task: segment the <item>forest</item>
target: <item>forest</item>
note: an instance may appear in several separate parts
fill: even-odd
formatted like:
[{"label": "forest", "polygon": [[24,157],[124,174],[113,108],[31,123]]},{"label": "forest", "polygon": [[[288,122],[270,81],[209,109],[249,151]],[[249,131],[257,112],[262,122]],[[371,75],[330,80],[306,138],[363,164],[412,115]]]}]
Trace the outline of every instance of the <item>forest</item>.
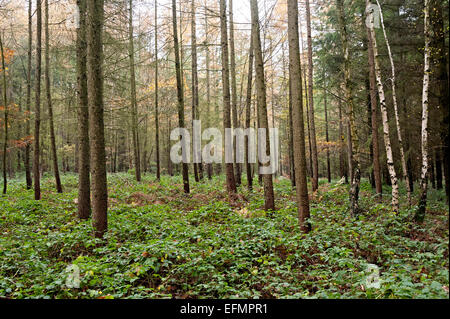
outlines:
[{"label": "forest", "polygon": [[449,0],[0,0],[0,167],[2,178],[0,201],[0,299],[449,299]]}]

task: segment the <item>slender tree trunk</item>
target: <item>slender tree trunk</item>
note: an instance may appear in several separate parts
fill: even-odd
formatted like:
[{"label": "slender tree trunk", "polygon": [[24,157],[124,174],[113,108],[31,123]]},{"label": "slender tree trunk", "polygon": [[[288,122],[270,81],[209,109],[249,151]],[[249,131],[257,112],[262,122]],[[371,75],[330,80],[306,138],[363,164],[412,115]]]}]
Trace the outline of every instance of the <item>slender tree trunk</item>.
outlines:
[{"label": "slender tree trunk", "polygon": [[[223,93],[223,120],[224,130],[232,128],[231,117],[231,108],[230,85],[229,57],[228,42],[227,20],[226,7],[226,0],[220,0],[220,13],[221,35],[222,61],[222,71]],[[231,163],[225,163],[226,171],[226,183],[228,192],[232,193],[236,193],[236,185],[234,173],[233,164]]]},{"label": "slender tree trunk", "polygon": [[442,190],[443,188],[443,177],[442,170],[441,153],[441,149],[439,148],[438,147],[435,151],[435,157],[436,177],[436,187],[438,190]]},{"label": "slender tree trunk", "polygon": [[[384,132],[384,139],[386,151],[387,159],[387,164],[389,172],[391,182],[392,186],[392,208],[394,212],[398,212],[399,208],[399,190],[397,177],[394,165],[394,161],[390,137],[390,131],[386,101],[381,74],[381,69],[380,67],[378,50],[374,28],[372,22],[369,29],[370,30],[370,34],[374,56],[375,68],[375,75],[376,75],[378,91],[380,102]],[[373,13],[369,12],[371,19],[373,19]],[[366,4],[369,5],[369,0],[366,0]]]},{"label": "slender tree trunk", "polygon": [[391,50],[384,23],[383,15],[381,7],[379,1],[377,0],[378,8],[379,8],[381,24],[385,41],[388,50],[388,54],[391,66],[392,75],[391,79],[392,87],[392,95],[394,108],[395,120],[397,131],[402,169],[407,191],[408,204],[411,206],[411,201],[412,191],[410,187],[409,177],[407,167],[405,154],[403,144],[403,140],[401,130],[398,107],[396,91],[396,75],[395,66]]},{"label": "slender tree trunk", "polygon": [[[30,119],[31,107],[31,80],[32,58],[32,0],[28,0],[28,33],[27,70],[27,82],[26,109],[27,113],[26,130],[26,134],[28,138],[31,134],[31,129],[30,125],[31,117]],[[25,156],[24,161],[26,180],[26,187],[29,191],[32,187],[32,178],[31,171],[30,156],[31,148],[30,143],[27,143],[25,150]]]},{"label": "slender tree trunk", "polygon": [[350,54],[349,50],[348,37],[343,4],[343,0],[338,0],[336,1],[338,8],[338,16],[344,56],[344,71],[346,100],[348,108],[349,122],[351,136],[352,146],[351,150],[352,176],[350,192],[350,211],[352,216],[354,216],[358,213],[359,209],[358,205],[361,174],[360,169],[360,160],[359,141],[356,129],[354,109],[353,90],[353,86],[351,82],[350,59]]},{"label": "slender tree trunk", "polygon": [[421,135],[422,157],[421,179],[420,183],[421,187],[418,208],[415,215],[415,221],[421,223],[424,221],[425,217],[427,203],[428,181],[427,175],[429,167],[428,158],[428,126],[429,112],[428,108],[429,102],[429,85],[431,69],[430,60],[430,44],[431,40],[430,31],[430,0],[425,0],[424,17],[424,32],[425,40],[424,63],[423,91],[422,102],[422,124]]},{"label": "slender tree trunk", "polygon": [[155,0],[155,57],[155,135],[156,151],[157,179],[159,181],[161,177],[161,169],[160,154],[159,121],[159,74],[158,48],[158,13],[157,9],[159,1]]},{"label": "slender tree trunk", "polygon": [[[440,133],[443,146],[442,151],[437,149],[437,159],[442,160],[443,161],[445,181],[445,188],[448,202],[450,194],[450,173],[449,169],[450,157],[450,137],[449,133],[450,117],[449,84],[448,77],[446,48],[446,33],[444,29],[443,10],[442,0],[432,0],[431,5],[432,9],[432,13],[431,19],[436,46],[433,51],[435,52],[437,65],[436,78],[438,82],[439,93],[439,109],[441,110]],[[438,184],[443,183],[438,180]]]},{"label": "slender tree trunk", "polygon": [[366,27],[367,31],[368,41],[368,51],[369,73],[370,96],[371,112],[371,127],[373,159],[373,167],[374,179],[377,196],[380,198],[382,197],[382,182],[381,175],[379,142],[378,131],[378,111],[376,91],[376,85],[375,68],[373,47],[373,43],[370,31],[370,29]]},{"label": "slender tree trunk", "polygon": [[341,178],[344,177],[346,185],[348,182],[348,175],[345,166],[345,154],[344,156],[345,150],[344,151],[345,145],[345,138],[343,124],[343,122],[342,105],[340,97],[338,100],[339,121],[339,127],[340,145],[339,160],[340,168],[340,172]]},{"label": "slender tree trunk", "polygon": [[301,231],[305,233],[311,231],[311,226],[308,220],[310,216],[309,200],[308,196],[306,164],[305,149],[305,139],[303,113],[302,83],[300,59],[299,42],[298,9],[298,4],[297,0],[288,0],[288,29],[289,49],[290,93],[292,97],[293,123],[293,136],[295,167],[296,190],[298,209],[298,217]]},{"label": "slender tree trunk", "polygon": [[102,238],[107,231],[107,214],[108,202],[105,145],[104,124],[103,81],[103,47],[102,36],[104,20],[104,4],[103,0],[92,0],[87,2],[87,15],[88,19],[87,46],[88,86],[89,105],[90,135],[91,163],[93,206],[93,218],[94,234],[96,238]]},{"label": "slender tree trunk", "polygon": [[318,182],[319,178],[318,173],[318,156],[316,136],[315,126],[314,111],[314,100],[313,77],[313,59],[311,25],[311,20],[310,5],[309,0],[306,0],[306,15],[307,31],[308,53],[308,81],[309,113],[311,144],[312,169],[313,175],[312,184],[312,188],[315,192],[318,188]]},{"label": "slender tree trunk", "polygon": [[51,93],[50,74],[49,39],[49,21],[48,4],[48,0],[45,0],[44,7],[45,18],[44,16],[45,24],[45,77],[46,95],[49,118],[50,139],[51,143],[52,159],[55,178],[57,192],[62,193],[63,191],[60,176],[58,165],[58,161],[56,145],[56,141],[54,125],[54,119],[52,102]]},{"label": "slender tree trunk", "polygon": [[34,196],[35,200],[41,200],[40,175],[40,125],[41,121],[40,116],[40,108],[41,86],[41,63],[42,59],[41,55],[42,47],[42,17],[41,0],[36,0],[36,26],[37,24],[36,33],[36,66],[35,74],[36,78],[35,85],[35,121],[34,144],[33,172],[34,178]]},{"label": "slender tree trunk", "polygon": [[77,91],[78,113],[78,146],[79,144],[78,163],[79,180],[78,189],[78,217],[81,219],[88,219],[91,214],[90,179],[90,156],[89,133],[89,111],[88,98],[87,75],[87,49],[86,34],[87,28],[86,5],[86,0],[77,0],[79,12],[79,26],[77,30]]},{"label": "slender tree trunk", "polygon": [[[251,124],[251,112],[252,96],[253,74],[254,55],[253,32],[251,32],[250,46],[249,53],[248,77],[247,82],[246,108],[246,113],[245,128],[250,130]],[[253,188],[253,179],[251,165],[249,161],[249,139],[247,135],[245,138],[245,158],[246,170],[248,185],[248,189],[251,191]]]},{"label": "slender tree trunk", "polygon": [[[231,83],[231,97],[232,115],[233,127],[238,129],[239,125],[238,121],[237,100],[237,92],[236,69],[235,44],[234,29],[233,6],[233,0],[229,0],[229,19],[230,27],[229,25],[230,33],[230,41],[229,39],[230,47],[230,61]],[[234,152],[234,159],[235,179],[237,186],[241,186],[241,181],[242,169],[240,164],[236,160],[237,147],[236,138],[233,138]]]},{"label": "slender tree trunk", "polygon": [[129,0],[129,51],[130,73],[131,100],[132,129],[133,155],[136,181],[141,182],[141,169],[139,151],[138,122],[138,107],[136,99],[136,85],[135,68],[134,47],[134,43],[133,36],[134,38],[133,23],[133,5],[132,0]]},{"label": "slender tree trunk", "polygon": [[[191,5],[191,31],[192,69],[192,126],[194,129],[194,121],[199,119],[199,89],[197,52],[196,23],[196,11],[195,0],[192,0]],[[201,140],[196,143],[200,143],[199,147],[194,147],[194,173],[196,182],[200,181],[202,173],[201,164],[202,155],[201,152]],[[195,140],[196,138],[193,134],[193,146],[196,142]]]},{"label": "slender tree trunk", "polygon": [[[210,80],[211,82],[210,69],[210,61],[209,38],[209,26],[208,13],[205,6],[205,34],[206,40],[205,38],[206,61],[206,76],[207,110],[207,126],[210,127],[211,123],[211,111],[210,107],[211,101],[211,87]],[[208,163],[207,166],[207,175],[209,180],[213,179],[212,178],[213,171],[213,167],[212,163]]]},{"label": "slender tree trunk", "polygon": [[2,156],[3,166],[3,194],[5,195],[7,192],[7,157],[8,135],[8,112],[7,89],[6,72],[5,57],[2,36],[0,33],[0,45],[1,57],[2,69],[1,67],[2,75],[3,92],[4,114],[4,133],[3,152]]},{"label": "slender tree trunk", "polygon": [[327,161],[327,174],[328,182],[331,183],[331,164],[330,157],[329,144],[328,146],[329,140],[329,131],[328,118],[328,114],[327,95],[326,89],[325,87],[324,94],[324,103],[325,123],[325,128],[327,147],[326,151]]},{"label": "slender tree trunk", "polygon": [[[271,157],[269,128],[267,112],[266,89],[264,70],[264,66],[260,35],[259,17],[257,0],[251,0],[251,9],[253,40],[254,45],[256,80],[256,87],[258,102],[258,117],[260,120],[260,124],[259,128],[266,130],[266,155]],[[272,174],[263,174],[264,191],[265,199],[265,211],[275,211],[275,205],[273,185]],[[264,168],[267,165],[263,165]]]},{"label": "slender tree trunk", "polygon": [[[182,76],[180,53],[180,49],[178,39],[177,15],[176,14],[176,0],[172,0],[172,6],[173,34],[174,40],[175,62],[176,69],[177,87],[178,106],[179,128],[185,128],[184,103],[184,92]],[[184,160],[182,166],[182,170],[184,191],[187,195],[190,191],[188,165]],[[187,145],[183,145],[184,149]]]}]

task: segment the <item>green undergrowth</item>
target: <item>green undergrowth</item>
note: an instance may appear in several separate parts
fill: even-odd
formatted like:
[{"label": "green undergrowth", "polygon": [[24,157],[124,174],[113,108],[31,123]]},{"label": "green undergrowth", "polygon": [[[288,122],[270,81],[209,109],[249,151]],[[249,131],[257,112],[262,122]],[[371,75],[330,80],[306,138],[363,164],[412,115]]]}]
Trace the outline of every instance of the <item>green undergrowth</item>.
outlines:
[{"label": "green undergrowth", "polygon": [[[10,181],[8,196],[0,197],[0,296],[8,298],[375,298],[448,298],[449,274],[448,252],[449,248],[448,211],[443,192],[431,190],[425,224],[419,225],[412,222],[414,207],[410,209],[403,204],[400,212],[396,214],[390,211],[388,188],[382,201],[377,201],[367,181],[363,181],[360,202],[362,213],[356,218],[350,218],[348,211],[348,186],[322,182],[319,191],[311,196],[311,233],[305,236],[299,232],[295,196],[288,179],[277,179],[274,185],[278,210],[269,216],[264,210],[263,190],[257,185],[252,193],[242,186],[238,195],[230,199],[224,190],[224,178],[216,177],[211,181],[192,184],[192,194],[184,196],[180,177],[163,177],[160,183],[155,182],[154,176],[146,175],[142,183],[136,183],[130,174],[109,175],[109,192],[108,233],[104,241],[92,238],[91,221],[79,221],[76,217],[77,175],[63,175],[64,194],[56,194],[51,177],[43,178],[43,200],[33,201],[33,192],[25,189],[23,179]],[[80,275],[80,288],[68,288],[66,283],[69,265],[77,265]],[[368,264],[379,266],[380,288],[369,288],[367,284]]]}]

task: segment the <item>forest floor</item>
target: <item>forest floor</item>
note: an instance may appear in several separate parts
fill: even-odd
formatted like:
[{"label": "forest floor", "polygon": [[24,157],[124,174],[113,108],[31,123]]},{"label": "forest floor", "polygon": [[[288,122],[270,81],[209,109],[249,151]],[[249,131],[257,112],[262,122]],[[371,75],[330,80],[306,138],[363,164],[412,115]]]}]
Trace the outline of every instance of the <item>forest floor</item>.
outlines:
[{"label": "forest floor", "polygon": [[[76,218],[77,175],[63,175],[64,194],[55,194],[51,175],[43,178],[43,201],[33,201],[33,192],[25,190],[23,179],[10,181],[8,196],[0,197],[0,298],[317,298],[449,298],[449,214],[444,192],[431,190],[425,224],[417,225],[411,221],[414,211],[403,205],[398,215],[390,211],[389,195],[385,195],[382,202],[377,202],[369,183],[363,180],[360,205],[363,211],[356,219],[349,217],[347,185],[321,183],[319,191],[311,197],[311,234],[303,235],[299,231],[294,193],[288,180],[279,179],[274,183],[278,211],[271,218],[262,209],[264,203],[262,189],[257,186],[252,194],[243,186],[238,196],[230,201],[224,190],[224,177],[216,177],[211,181],[192,183],[192,195],[183,195],[181,177],[163,177],[160,185],[152,175],[146,175],[142,183],[134,183],[132,174],[109,175],[109,231],[105,241],[93,239],[91,221],[80,221]],[[80,288],[67,288],[68,265],[77,265],[80,275]],[[368,288],[367,283],[369,264],[377,265],[380,273],[380,288]],[[385,187],[384,193],[389,194],[389,189]],[[403,193],[402,202],[407,203]]]}]

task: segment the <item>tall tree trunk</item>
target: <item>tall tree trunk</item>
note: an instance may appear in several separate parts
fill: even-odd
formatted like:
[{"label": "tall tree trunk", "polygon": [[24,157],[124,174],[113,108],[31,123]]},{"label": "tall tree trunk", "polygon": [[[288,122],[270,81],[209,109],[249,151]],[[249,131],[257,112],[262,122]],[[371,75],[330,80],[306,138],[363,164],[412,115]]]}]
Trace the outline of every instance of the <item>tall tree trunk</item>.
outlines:
[{"label": "tall tree trunk", "polygon": [[[236,68],[235,40],[234,31],[233,4],[233,0],[229,0],[229,19],[230,27],[229,25],[230,35],[230,41],[229,39],[230,47],[230,61],[231,83],[231,95],[232,115],[233,127],[238,129],[239,125],[238,121],[237,100],[237,91]],[[235,179],[237,186],[241,186],[241,181],[242,169],[240,164],[236,160],[237,148],[236,138],[233,139],[234,151],[234,159]]]},{"label": "tall tree trunk", "polygon": [[41,0],[36,0],[36,67],[35,74],[36,78],[35,85],[35,120],[34,143],[33,173],[34,179],[34,196],[35,200],[41,200],[40,175],[40,126],[41,122],[40,115],[40,108],[41,86],[41,63],[42,59],[41,55],[42,47],[42,15]]},{"label": "tall tree trunk", "polygon": [[49,52],[50,48],[49,43],[49,23],[48,0],[45,0],[45,9],[44,7],[45,18],[44,16],[45,24],[45,77],[46,95],[49,119],[50,138],[51,142],[52,159],[55,178],[57,192],[62,193],[63,191],[60,176],[58,165],[58,161],[56,145],[56,141],[54,125],[54,119],[52,101],[51,94],[50,71],[50,61]]},{"label": "tall tree trunk", "polygon": [[391,50],[384,23],[383,15],[382,10],[380,4],[378,0],[376,0],[379,9],[380,15],[381,24],[383,32],[384,37],[388,51],[389,60],[390,60],[392,74],[391,78],[392,88],[392,95],[394,108],[395,120],[397,131],[402,169],[407,191],[408,204],[411,206],[411,201],[412,191],[410,187],[409,177],[407,167],[405,154],[403,144],[403,140],[401,130],[398,107],[396,91],[396,75],[395,66]]},{"label": "tall tree trunk", "polygon": [[[199,89],[197,52],[196,23],[196,11],[195,0],[192,0],[191,5],[191,41],[192,59],[191,57],[192,65],[192,126],[194,130],[194,121],[199,119]],[[202,156],[201,151],[201,137],[200,141],[196,141],[196,137],[192,134],[194,149],[194,174],[196,182],[199,182],[202,174],[201,163]],[[196,146],[196,144],[200,143],[200,145]]]},{"label": "tall tree trunk", "polygon": [[422,96],[422,123],[421,136],[422,158],[422,164],[420,186],[421,184],[419,202],[415,217],[415,221],[421,223],[424,221],[425,217],[427,203],[428,181],[427,175],[429,167],[428,158],[428,126],[429,112],[428,108],[429,102],[429,85],[431,69],[430,60],[431,59],[430,44],[431,40],[430,31],[430,0],[425,0],[424,17],[424,32],[425,40],[424,63],[423,91]]},{"label": "tall tree trunk", "polygon": [[298,5],[297,0],[288,0],[288,28],[289,50],[289,65],[290,83],[289,87],[291,92],[292,100],[293,126],[293,136],[295,167],[296,190],[298,210],[298,217],[301,231],[305,233],[311,231],[311,226],[308,220],[310,216],[309,200],[308,196],[306,164],[305,149],[305,139],[303,113],[302,82],[299,45]]},{"label": "tall tree trunk", "polygon": [[[223,120],[224,130],[232,128],[231,117],[231,108],[230,85],[229,57],[228,42],[227,20],[226,7],[226,0],[220,0],[220,13],[221,35],[222,61],[222,71],[223,93]],[[236,193],[236,185],[233,166],[233,163],[225,163],[226,171],[226,183],[228,192],[232,193]]]},{"label": "tall tree trunk", "polygon": [[155,31],[155,136],[156,152],[157,180],[159,181],[161,177],[161,169],[160,154],[159,121],[159,78],[158,80],[159,74],[158,47],[158,12],[157,10],[158,2],[159,1],[155,0],[155,27],[154,25]]},{"label": "tall tree trunk", "polygon": [[[251,111],[252,97],[253,75],[254,54],[254,50],[253,37],[255,33],[251,32],[251,36],[249,54],[248,76],[247,83],[246,106],[246,113],[245,128],[250,130],[251,124]],[[247,135],[245,138],[245,158],[246,170],[248,185],[248,189],[251,191],[253,188],[253,179],[251,165],[249,161],[249,139]]]},{"label": "tall tree trunk", "polygon": [[1,57],[2,69],[1,67],[2,75],[3,92],[4,114],[4,133],[3,152],[2,156],[3,166],[3,194],[7,194],[7,157],[8,135],[8,111],[7,90],[6,71],[5,60],[5,56],[3,44],[2,36],[0,33],[0,47]]},{"label": "tall tree trunk", "polygon": [[[374,55],[375,69],[375,73],[376,77],[382,117],[384,132],[384,139],[386,151],[387,159],[387,164],[389,172],[391,182],[392,186],[392,210],[397,213],[399,209],[399,190],[397,177],[394,165],[394,161],[390,137],[390,131],[386,101],[381,74],[381,67],[380,67],[378,50],[374,28],[372,21],[369,26],[372,47]],[[373,12],[368,12],[370,19],[373,19]],[[370,2],[366,0],[367,7]]]},{"label": "tall tree trunk", "polygon": [[344,151],[345,145],[345,141],[344,128],[342,109],[342,103],[340,98],[338,98],[339,123],[340,148],[339,155],[340,175],[341,178],[345,177],[345,182],[347,185],[348,181],[348,175],[345,166],[345,149]]},{"label": "tall tree trunk", "polygon": [[[206,64],[206,76],[207,110],[207,127],[209,128],[211,124],[211,111],[210,107],[211,101],[211,85],[210,80],[211,82],[210,69],[210,61],[209,38],[209,24],[207,8],[205,6],[205,36]],[[209,180],[211,180],[213,172],[213,167],[212,163],[207,163],[207,175]]]},{"label": "tall tree trunk", "polygon": [[[28,30],[27,67],[27,82],[26,109],[27,113],[26,130],[26,134],[28,138],[31,134],[31,129],[30,125],[31,117],[30,119],[31,107],[31,80],[32,58],[32,0],[28,0]],[[30,156],[31,148],[30,143],[27,143],[25,150],[25,156],[24,161],[26,180],[26,187],[29,191],[32,187],[32,178],[31,171]]]},{"label": "tall tree trunk", "polygon": [[338,8],[338,15],[344,58],[344,83],[346,96],[346,100],[348,108],[349,122],[352,146],[351,151],[351,165],[353,169],[350,192],[350,212],[352,216],[355,216],[359,210],[358,204],[361,173],[360,170],[360,160],[359,141],[356,129],[354,109],[353,86],[351,82],[350,60],[350,56],[348,38],[346,22],[343,4],[343,0],[338,0],[336,1]]},{"label": "tall tree trunk", "polygon": [[311,144],[312,169],[313,174],[312,185],[312,190],[315,191],[318,189],[318,182],[319,178],[318,173],[318,156],[316,136],[315,126],[314,111],[314,100],[313,77],[313,60],[312,43],[311,20],[310,5],[309,0],[306,0],[306,17],[307,31],[308,53],[308,81],[309,113],[310,128],[311,140]]},{"label": "tall tree trunk", "polygon": [[138,123],[138,107],[136,99],[136,85],[135,68],[134,47],[134,43],[133,36],[134,38],[133,23],[133,5],[132,0],[129,0],[129,52],[130,74],[131,101],[132,128],[133,155],[136,181],[141,182],[141,170],[139,150]]},{"label": "tall tree trunk", "polygon": [[442,1],[438,0],[432,0],[430,4],[433,8],[432,13],[432,19],[431,19],[436,46],[433,50],[437,56],[435,57],[437,65],[436,78],[438,82],[439,93],[439,108],[441,111],[440,132],[442,143],[443,144],[442,151],[438,150],[437,153],[437,158],[442,159],[444,167],[445,184],[445,188],[448,202],[450,194],[450,173],[449,169],[450,157],[450,137],[449,133],[450,117],[449,84],[448,77],[446,47],[445,37],[446,33],[444,29],[443,10]]},{"label": "tall tree trunk", "polygon": [[91,170],[92,177],[93,213],[93,218],[94,234],[96,238],[102,238],[107,231],[107,212],[108,204],[107,183],[104,120],[103,85],[104,81],[103,74],[103,47],[102,36],[104,21],[104,4],[103,0],[92,0],[87,2],[88,31],[87,36],[87,52],[88,80],[89,111],[90,127]]},{"label": "tall tree trunk", "polygon": [[86,5],[86,0],[77,0],[79,12],[79,26],[77,30],[77,87],[78,121],[78,146],[79,144],[78,163],[79,180],[78,189],[78,217],[81,219],[88,219],[91,214],[90,181],[90,156],[89,133],[89,111],[88,98],[87,75],[87,49],[86,34],[87,28]]},{"label": "tall tree trunk", "polygon": [[324,93],[324,103],[325,123],[325,129],[327,146],[326,146],[327,166],[327,174],[328,182],[331,183],[331,164],[330,157],[329,144],[328,146],[329,140],[329,134],[328,115],[327,95],[326,87],[325,86]]},{"label": "tall tree trunk", "polygon": [[381,175],[379,143],[378,130],[378,111],[376,91],[376,85],[375,68],[373,47],[373,43],[369,27],[366,27],[368,40],[368,51],[369,73],[370,98],[371,110],[371,126],[373,161],[373,167],[374,179],[376,191],[378,198],[382,198],[382,182]]},{"label": "tall tree trunk", "polygon": [[436,149],[435,150],[435,158],[436,178],[436,187],[438,190],[442,190],[443,188],[443,178],[442,169],[441,154],[441,150],[442,149],[438,148]]},{"label": "tall tree trunk", "polygon": [[[266,89],[264,70],[264,63],[261,45],[260,32],[259,17],[257,0],[251,0],[251,14],[253,38],[255,58],[256,82],[256,87],[258,102],[258,117],[260,120],[259,128],[266,130],[266,149],[265,153],[272,159],[270,145],[269,126],[267,112]],[[265,211],[275,211],[275,205],[273,185],[272,174],[263,174],[264,191],[265,199]]]},{"label": "tall tree trunk", "polygon": [[[184,93],[181,64],[180,53],[180,49],[178,39],[177,14],[176,16],[176,0],[172,0],[172,6],[173,34],[174,40],[175,62],[176,69],[177,87],[178,106],[179,128],[185,128],[184,103]],[[190,191],[188,165],[184,160],[182,166],[182,170],[184,191],[187,195]],[[184,149],[187,145],[183,145]]]}]

